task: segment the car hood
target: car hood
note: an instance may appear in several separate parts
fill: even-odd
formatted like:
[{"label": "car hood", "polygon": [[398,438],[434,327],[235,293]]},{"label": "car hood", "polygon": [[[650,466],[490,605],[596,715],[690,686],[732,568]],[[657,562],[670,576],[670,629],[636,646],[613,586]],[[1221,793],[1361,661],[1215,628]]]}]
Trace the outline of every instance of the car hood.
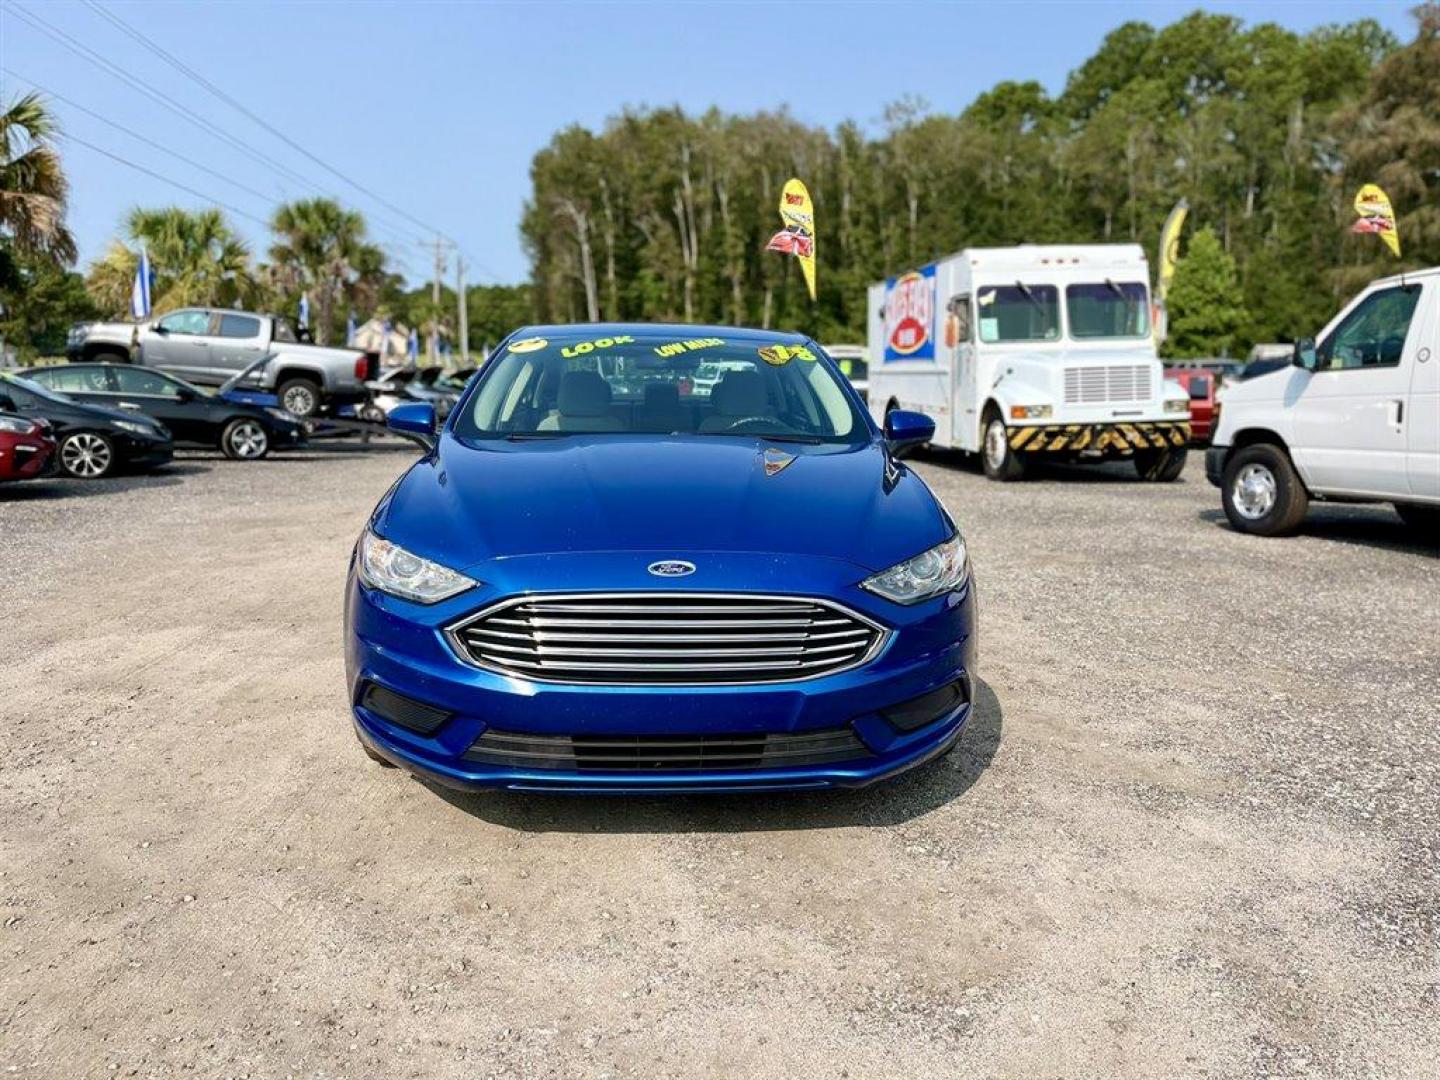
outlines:
[{"label": "car hood", "polygon": [[[397,482],[377,509],[373,524],[378,533],[418,554],[461,570],[491,559],[558,553],[633,551],[675,556],[697,552],[741,552],[841,559],[872,571],[886,568],[946,539],[954,527],[924,482],[877,443],[849,446],[781,444],[736,437],[569,436],[552,440],[462,442],[447,433],[435,449]],[[766,451],[795,459],[773,476],[766,473]]]},{"label": "car hood", "polygon": [[1310,373],[1302,368],[1288,366],[1227,385],[1220,396],[1225,404],[1231,406],[1254,402],[1291,400],[1298,395],[1310,379]]}]

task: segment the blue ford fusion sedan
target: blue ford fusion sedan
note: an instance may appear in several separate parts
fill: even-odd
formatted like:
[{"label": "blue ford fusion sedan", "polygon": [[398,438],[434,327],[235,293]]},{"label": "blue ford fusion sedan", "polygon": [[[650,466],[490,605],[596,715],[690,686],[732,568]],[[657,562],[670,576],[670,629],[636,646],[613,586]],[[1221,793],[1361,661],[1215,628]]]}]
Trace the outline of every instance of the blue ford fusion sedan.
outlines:
[{"label": "blue ford fusion sedan", "polygon": [[718,327],[594,325],[528,327],[507,339],[438,429],[429,404],[403,404],[390,415],[391,427],[421,437],[431,449],[381,498],[355,548],[345,606],[348,687],[357,734],[370,757],[458,789],[607,792],[745,791],[860,786],[888,778],[948,751],[958,739],[973,706],[976,647],[975,587],[963,537],[941,504],[896,452],[933,436],[933,422],[917,413],[893,412],[879,431],[821,347],[803,336]]}]

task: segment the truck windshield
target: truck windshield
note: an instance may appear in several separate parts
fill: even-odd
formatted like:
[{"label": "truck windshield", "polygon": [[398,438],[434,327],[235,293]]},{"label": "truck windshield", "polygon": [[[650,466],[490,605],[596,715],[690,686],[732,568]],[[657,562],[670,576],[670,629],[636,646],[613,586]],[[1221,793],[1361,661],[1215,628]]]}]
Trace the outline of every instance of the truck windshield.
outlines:
[{"label": "truck windshield", "polygon": [[979,324],[979,336],[982,343],[1025,341],[1054,341],[1060,338],[1058,300],[1058,290],[1053,286],[1016,283],[1012,286],[981,287],[976,296]]},{"label": "truck windshield", "polygon": [[1100,338],[1144,338],[1151,332],[1146,285],[1136,282],[1116,282],[1107,280],[1103,283],[1071,285],[1066,287],[1066,303],[1070,336],[1077,339]]}]

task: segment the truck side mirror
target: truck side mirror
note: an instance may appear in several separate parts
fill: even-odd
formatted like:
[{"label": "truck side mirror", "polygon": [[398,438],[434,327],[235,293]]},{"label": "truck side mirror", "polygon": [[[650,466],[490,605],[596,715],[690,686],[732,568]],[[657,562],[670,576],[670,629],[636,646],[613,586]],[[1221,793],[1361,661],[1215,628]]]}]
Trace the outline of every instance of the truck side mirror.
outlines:
[{"label": "truck side mirror", "polygon": [[1292,356],[1292,365],[1313,373],[1318,367],[1318,356],[1315,342],[1313,338],[1302,338],[1295,343]]}]

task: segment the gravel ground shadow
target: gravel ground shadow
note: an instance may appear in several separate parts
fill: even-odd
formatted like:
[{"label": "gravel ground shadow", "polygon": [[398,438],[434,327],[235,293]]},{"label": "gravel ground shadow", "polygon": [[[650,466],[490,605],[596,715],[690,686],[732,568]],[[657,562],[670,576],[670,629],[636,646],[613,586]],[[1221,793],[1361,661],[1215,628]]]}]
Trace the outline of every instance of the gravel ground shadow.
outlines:
[{"label": "gravel ground shadow", "polygon": [[959,743],[951,753],[891,781],[863,789],[812,792],[654,797],[577,796],[502,792],[470,794],[426,783],[444,801],[489,824],[529,832],[620,833],[732,833],[900,825],[965,795],[993,760],[1001,742],[1004,710],[990,685],[978,679],[975,708]]},{"label": "gravel ground shadow", "polygon": [[185,478],[210,472],[210,465],[196,461],[172,463],[152,472],[138,473],[121,473],[103,479],[77,479],[59,476],[0,485],[0,502],[21,502],[96,496],[141,489],[173,486],[185,482]]},{"label": "gravel ground shadow", "polygon": [[[1400,520],[1393,510],[1379,505],[1351,506],[1312,506],[1297,535],[1348,544],[1379,548],[1399,552],[1440,557],[1440,540],[1428,540]],[[1199,512],[1198,519],[1228,531],[1233,531],[1223,510],[1211,509]],[[1283,539],[1258,538],[1261,543],[1284,543]]]}]

